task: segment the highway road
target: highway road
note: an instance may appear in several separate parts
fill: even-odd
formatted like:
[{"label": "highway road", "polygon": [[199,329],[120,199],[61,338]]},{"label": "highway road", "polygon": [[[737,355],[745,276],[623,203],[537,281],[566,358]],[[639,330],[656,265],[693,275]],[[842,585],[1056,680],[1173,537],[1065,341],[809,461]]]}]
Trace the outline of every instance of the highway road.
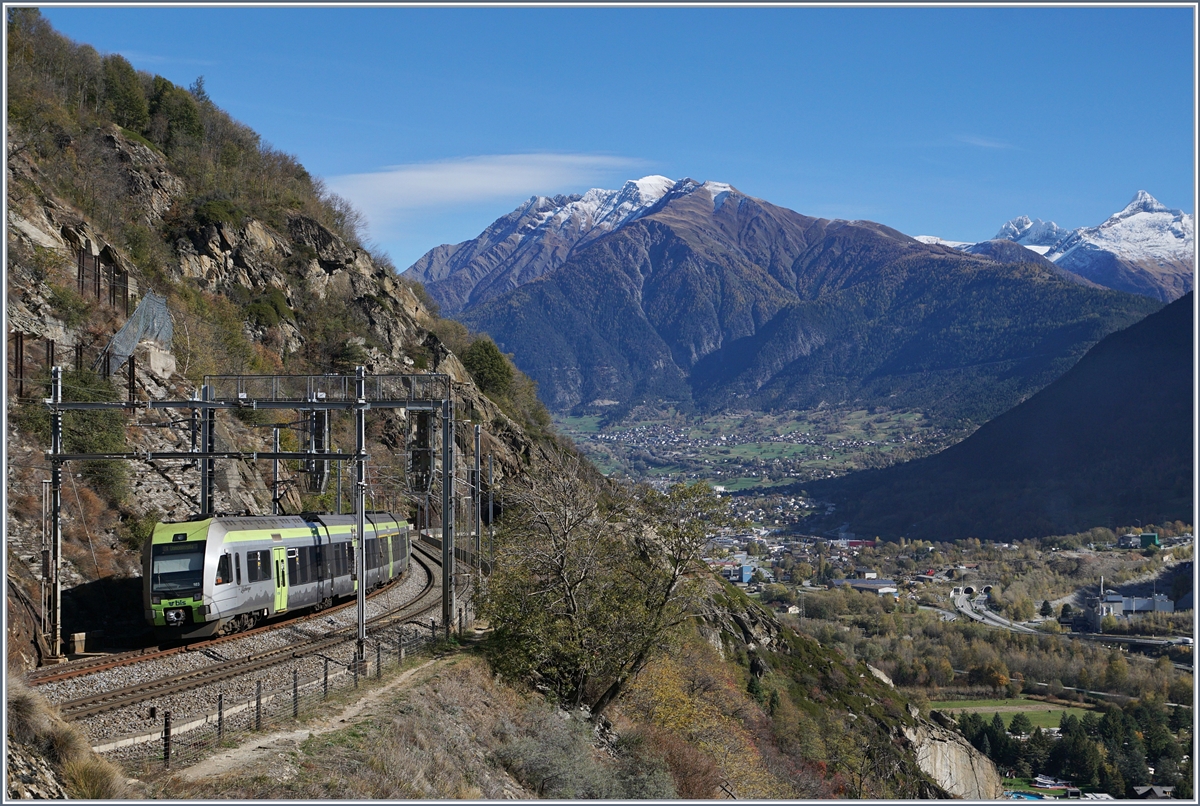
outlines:
[{"label": "highway road", "polygon": [[1040,634],[1038,631],[1025,625],[1012,622],[987,609],[985,605],[986,596],[982,595],[976,596],[973,600],[968,594],[958,593],[952,597],[956,610],[969,619],[992,626],[1028,634]]}]

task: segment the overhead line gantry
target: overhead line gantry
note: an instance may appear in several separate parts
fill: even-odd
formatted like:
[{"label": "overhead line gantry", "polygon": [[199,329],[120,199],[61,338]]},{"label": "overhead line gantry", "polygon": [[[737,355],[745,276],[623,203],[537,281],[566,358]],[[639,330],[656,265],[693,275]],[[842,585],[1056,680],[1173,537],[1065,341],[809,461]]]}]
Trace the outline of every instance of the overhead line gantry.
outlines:
[{"label": "overhead line gantry", "polygon": [[[298,460],[306,462],[353,461],[356,469],[354,505],[359,537],[365,534],[366,470],[366,413],[372,409],[399,409],[441,416],[442,558],[443,625],[448,631],[455,617],[454,406],[448,374],[367,375],[364,366],[357,367],[354,375],[206,375],[199,394],[191,399],[105,402],[75,402],[62,400],[62,367],[55,366],[51,374],[51,397],[45,401],[50,411],[51,449],[45,456],[50,462],[51,555],[48,570],[53,589],[47,639],[54,659],[62,658],[61,590],[61,469],[64,462],[79,460],[187,460],[198,464],[200,473],[200,515],[212,515],[216,459],[262,460]],[[68,454],[63,451],[62,414],[70,410],[162,410],[186,409],[191,411],[191,450],[82,454]],[[355,453],[330,452],[326,438],[322,452],[312,449],[318,440],[310,439],[308,451],[216,451],[215,446],[215,413],[220,410],[260,410],[287,409],[310,413],[315,429],[320,416],[327,425],[330,410],[355,412]],[[358,585],[358,620],[357,659],[365,660],[365,585]],[[476,536],[473,557],[479,562],[479,489],[473,491]],[[366,580],[366,551],[358,551],[358,579]],[[432,467],[417,469],[427,498]],[[476,454],[472,483],[479,485],[479,458]],[[432,449],[422,448],[425,461],[432,465]],[[479,447],[479,426],[475,426],[475,447]],[[427,425],[422,429],[428,438],[430,429]]]}]

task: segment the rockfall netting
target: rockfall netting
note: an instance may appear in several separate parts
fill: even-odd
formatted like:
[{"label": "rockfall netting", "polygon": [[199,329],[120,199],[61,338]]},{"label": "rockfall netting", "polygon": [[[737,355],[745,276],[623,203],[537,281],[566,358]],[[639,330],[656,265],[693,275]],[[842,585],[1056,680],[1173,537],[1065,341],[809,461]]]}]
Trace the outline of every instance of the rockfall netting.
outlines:
[{"label": "rockfall netting", "polygon": [[173,326],[166,298],[153,293],[147,293],[140,302],[136,309],[119,331],[114,335],[105,349],[97,358],[93,365],[92,370],[98,370],[103,363],[106,355],[110,357],[110,371],[116,371],[123,365],[141,342],[148,340],[153,341],[169,350],[172,344]]}]

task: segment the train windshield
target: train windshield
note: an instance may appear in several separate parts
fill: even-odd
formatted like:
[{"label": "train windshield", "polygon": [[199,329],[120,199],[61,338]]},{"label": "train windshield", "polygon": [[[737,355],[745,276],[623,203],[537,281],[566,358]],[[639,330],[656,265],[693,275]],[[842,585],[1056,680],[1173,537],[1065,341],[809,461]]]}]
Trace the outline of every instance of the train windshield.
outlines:
[{"label": "train windshield", "polygon": [[159,544],[152,546],[151,593],[170,594],[190,594],[201,590],[206,541],[195,541],[182,543]]}]

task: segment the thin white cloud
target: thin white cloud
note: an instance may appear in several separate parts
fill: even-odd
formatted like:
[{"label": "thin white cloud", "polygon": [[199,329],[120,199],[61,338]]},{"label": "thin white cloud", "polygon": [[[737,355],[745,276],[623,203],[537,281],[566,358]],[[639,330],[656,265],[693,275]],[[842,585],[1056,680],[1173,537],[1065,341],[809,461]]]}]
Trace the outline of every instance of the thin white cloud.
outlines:
[{"label": "thin white cloud", "polygon": [[1011,149],[1016,147],[1011,144],[993,139],[969,135],[960,135],[953,138],[960,142],[978,147],[994,149]]},{"label": "thin white cloud", "polygon": [[432,162],[391,166],[376,172],[336,176],[326,179],[327,186],[362,209],[374,226],[409,210],[476,203],[512,197],[555,193],[589,184],[612,180],[613,176],[646,168],[643,160],[603,155],[538,153],[534,154],[488,155]]}]

